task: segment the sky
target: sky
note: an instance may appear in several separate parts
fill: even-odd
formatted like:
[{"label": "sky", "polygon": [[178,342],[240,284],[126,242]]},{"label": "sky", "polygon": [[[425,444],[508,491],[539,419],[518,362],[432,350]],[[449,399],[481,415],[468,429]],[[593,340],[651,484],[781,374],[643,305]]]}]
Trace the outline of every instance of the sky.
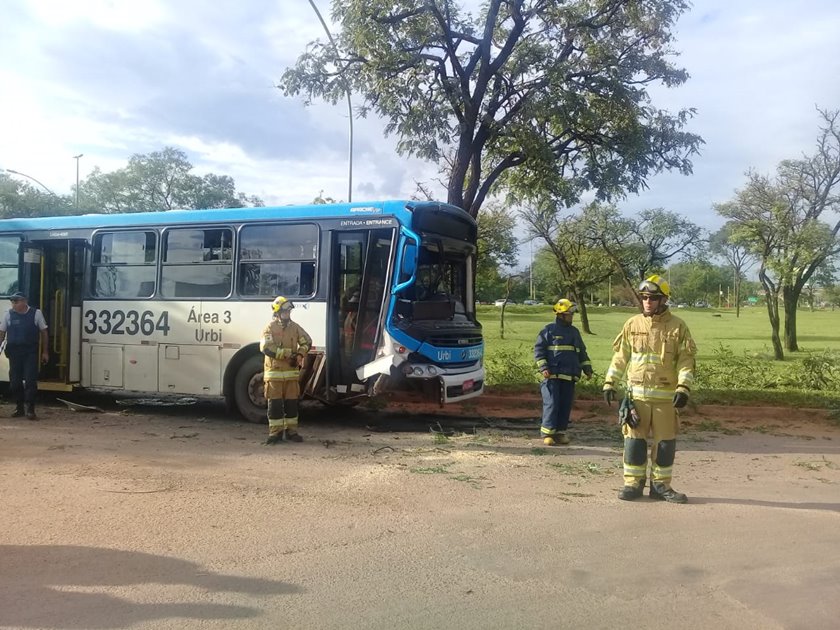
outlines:
[{"label": "sky", "polygon": [[[58,194],[71,194],[78,169],[83,180],[96,165],[105,172],[124,167],[130,156],[173,146],[185,151],[196,172],[232,175],[239,191],[259,196],[269,205],[309,202],[320,194],[342,200],[348,199],[348,115],[346,103],[304,105],[301,98],[286,98],[275,86],[283,72],[323,30],[307,0],[0,0],[0,167],[27,174]],[[654,207],[677,212],[710,230],[723,224],[712,205],[731,199],[749,169],[770,174],[780,161],[813,152],[820,122],[816,107],[840,110],[840,3],[835,0],[698,0],[677,24],[675,47],[691,78],[680,88],[652,90],[655,106],[673,111],[692,106],[698,112],[687,128],[705,140],[690,177],[667,172],[649,179],[649,189],[617,203],[626,215]],[[356,201],[412,197],[418,181],[432,181],[436,166],[397,154],[379,119],[354,119],[352,199]],[[315,0],[328,21],[328,0]]]}]

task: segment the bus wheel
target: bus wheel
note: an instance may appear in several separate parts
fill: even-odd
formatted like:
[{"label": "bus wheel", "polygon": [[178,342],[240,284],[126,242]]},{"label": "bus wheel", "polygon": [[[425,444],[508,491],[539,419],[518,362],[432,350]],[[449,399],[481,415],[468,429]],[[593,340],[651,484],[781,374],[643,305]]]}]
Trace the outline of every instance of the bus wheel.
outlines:
[{"label": "bus wheel", "polygon": [[259,423],[266,423],[266,402],[264,397],[263,374],[263,359],[261,355],[255,355],[244,362],[236,374],[234,385],[234,398],[237,409],[244,419],[250,422]]}]

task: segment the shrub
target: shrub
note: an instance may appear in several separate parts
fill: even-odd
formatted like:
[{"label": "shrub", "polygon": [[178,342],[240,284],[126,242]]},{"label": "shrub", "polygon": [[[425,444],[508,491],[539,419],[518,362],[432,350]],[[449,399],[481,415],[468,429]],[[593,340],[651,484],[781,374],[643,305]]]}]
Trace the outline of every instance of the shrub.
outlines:
[{"label": "shrub", "polygon": [[835,352],[825,350],[818,354],[810,354],[803,359],[795,372],[793,385],[800,388],[822,391],[826,390],[837,389],[840,384],[840,356]]},{"label": "shrub", "polygon": [[486,374],[486,384],[490,386],[507,385],[521,385],[539,382],[538,372],[533,357],[533,348],[522,345],[518,350],[502,349],[489,353],[485,356],[484,363]]}]

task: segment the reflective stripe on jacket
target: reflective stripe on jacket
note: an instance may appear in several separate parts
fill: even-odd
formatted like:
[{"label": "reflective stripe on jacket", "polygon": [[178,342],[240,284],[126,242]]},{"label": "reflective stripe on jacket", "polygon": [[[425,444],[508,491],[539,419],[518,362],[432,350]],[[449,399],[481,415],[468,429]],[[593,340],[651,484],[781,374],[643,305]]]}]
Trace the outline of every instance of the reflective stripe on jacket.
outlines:
[{"label": "reflective stripe on jacket", "polygon": [[274,319],[264,328],[260,345],[260,350],[264,355],[264,380],[292,380],[298,378],[297,355],[305,356],[310,350],[312,343],[311,337],[295,322],[291,321],[284,327],[278,319]]},{"label": "reflective stripe on jacket", "polygon": [[613,343],[614,354],[605,378],[605,386],[615,386],[625,380],[634,398],[641,400],[670,400],[677,389],[690,390],[694,381],[696,346],[686,324],[668,310],[649,317],[639,314],[629,319]]},{"label": "reflective stripe on jacket", "polygon": [[548,370],[553,378],[567,378],[567,380],[578,380],[582,371],[591,369],[591,363],[586,348],[579,331],[575,326],[556,321],[544,328],[539,334],[535,343],[534,353],[537,366],[540,371]]}]

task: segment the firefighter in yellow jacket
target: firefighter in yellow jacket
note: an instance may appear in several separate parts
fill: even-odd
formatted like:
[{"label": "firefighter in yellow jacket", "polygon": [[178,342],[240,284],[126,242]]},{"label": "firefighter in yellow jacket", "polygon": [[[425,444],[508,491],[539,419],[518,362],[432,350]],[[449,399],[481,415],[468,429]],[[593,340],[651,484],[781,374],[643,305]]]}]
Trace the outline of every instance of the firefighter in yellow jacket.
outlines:
[{"label": "firefighter in yellow jacket", "polygon": [[606,375],[603,393],[608,405],[615,400],[617,386],[626,382],[627,392],[638,414],[621,414],[624,439],[624,486],[619,495],[621,500],[633,500],[641,497],[647,480],[648,456],[648,436],[652,437],[650,498],[685,504],[687,496],[671,488],[672,470],[675,456],[678,425],[677,410],[686,405],[694,378],[696,347],[686,323],[671,313],[667,306],[670,290],[668,283],[659,275],[652,275],[638,286],[644,312],[629,319],[614,342],[614,355]]},{"label": "firefighter in yellow jacket", "polygon": [[268,406],[269,436],[265,443],[272,444],[285,440],[300,442],[304,440],[297,431],[300,390],[299,372],[312,345],[311,337],[301,326],[291,320],[291,312],[294,307],[293,301],[279,295],[272,303],[273,318],[263,331],[260,349],[264,356],[264,391]]}]

